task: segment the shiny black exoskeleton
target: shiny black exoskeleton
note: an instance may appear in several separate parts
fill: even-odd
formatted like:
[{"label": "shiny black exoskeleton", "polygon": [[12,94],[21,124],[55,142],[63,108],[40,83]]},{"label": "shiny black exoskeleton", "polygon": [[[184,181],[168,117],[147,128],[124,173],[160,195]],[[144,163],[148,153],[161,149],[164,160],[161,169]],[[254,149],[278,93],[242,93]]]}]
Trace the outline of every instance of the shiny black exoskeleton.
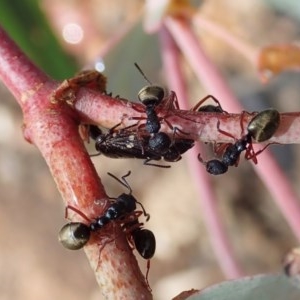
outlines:
[{"label": "shiny black exoskeleton", "polygon": [[[133,158],[144,159],[144,164],[154,166],[165,168],[170,167],[151,163],[152,160],[157,161],[163,159],[169,162],[175,162],[181,159],[181,155],[194,146],[194,140],[174,137],[171,144],[162,137],[167,134],[161,132],[157,133],[155,140],[149,135],[136,134],[135,132],[124,129],[114,131],[115,126],[105,134],[96,126],[92,125],[90,127],[90,137],[95,140],[95,148],[99,153],[112,158]],[[161,147],[160,143],[164,144]]]},{"label": "shiny black exoskeleton", "polygon": [[229,145],[226,149],[222,157],[222,161],[225,165],[230,166],[232,166],[236,164],[240,157],[240,154],[247,149],[247,147],[251,142],[251,136],[249,133],[242,138],[238,140],[233,144]]},{"label": "shiny black exoskeleton", "polygon": [[251,136],[252,135],[248,134],[242,138],[236,141],[236,143],[228,145],[225,150],[221,159],[222,160],[215,159],[205,162],[204,162],[201,157],[199,153],[198,158],[198,160],[207,166],[206,167],[207,172],[213,175],[220,175],[225,173],[228,171],[228,167],[237,164],[238,161],[242,152],[246,150],[248,146],[251,142]]}]

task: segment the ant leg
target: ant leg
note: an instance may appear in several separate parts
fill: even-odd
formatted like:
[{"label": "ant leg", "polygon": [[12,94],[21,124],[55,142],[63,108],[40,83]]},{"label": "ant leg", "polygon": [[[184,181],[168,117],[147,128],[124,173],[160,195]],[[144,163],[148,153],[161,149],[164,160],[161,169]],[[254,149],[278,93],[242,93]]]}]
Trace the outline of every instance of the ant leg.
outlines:
[{"label": "ant leg", "polygon": [[276,142],[272,142],[270,143],[269,143],[261,149],[256,152],[255,153],[252,147],[252,151],[253,150],[251,154],[247,153],[245,154],[245,158],[248,160],[252,159],[254,163],[257,164],[256,156],[260,154],[268,147],[273,144],[281,144]]},{"label": "ant leg", "polygon": [[[185,132],[177,127],[173,127],[171,124],[173,132],[173,138],[177,132],[178,132],[184,135],[190,135],[190,133]],[[167,121],[166,122],[167,124]]]},{"label": "ant leg", "polygon": [[146,159],[143,164],[148,166],[152,166],[162,168],[169,168],[172,166],[166,165],[168,166],[162,165],[160,165],[151,163],[149,162],[153,160],[149,158],[150,159]]},{"label": "ant leg", "polygon": [[150,217],[150,214],[146,212],[145,208],[144,207],[141,202],[137,201],[135,202],[140,205],[142,209],[142,211],[134,211],[125,215],[125,216],[120,218],[121,223],[129,223],[133,221],[138,220],[138,219],[142,214],[146,217],[146,221],[149,221]]},{"label": "ant leg", "polygon": [[119,127],[122,123],[122,121],[118,123],[111,128],[109,130],[109,134],[113,133],[116,128]]},{"label": "ant leg", "polygon": [[90,157],[95,157],[101,155],[101,152],[100,152],[93,154],[89,154]]},{"label": "ant leg", "polygon": [[233,145],[230,143],[214,143],[213,147],[213,151],[216,155],[221,157],[224,153],[229,145]]},{"label": "ant leg", "polygon": [[173,109],[177,110],[179,109],[179,105],[176,93],[174,91],[170,91],[170,94],[165,98],[166,100],[161,103],[160,107],[164,109],[169,110]]},{"label": "ant leg", "polygon": [[220,129],[220,122],[218,119],[217,126],[218,131],[224,135],[225,135],[232,138],[236,141],[236,138],[228,132],[224,131],[225,130]]},{"label": "ant leg", "polygon": [[106,240],[103,241],[103,239],[101,239],[101,245],[99,242],[98,246],[99,244],[99,250],[98,261],[96,269],[97,271],[100,266],[101,261],[100,260],[101,253],[105,246],[110,243],[114,241],[116,239],[112,237],[106,237]]},{"label": "ant leg", "polygon": [[246,116],[247,115],[251,115],[250,113],[246,111],[242,111],[241,114],[240,120],[241,132],[241,136],[245,135],[244,134],[244,120]]},{"label": "ant leg", "polygon": [[202,164],[206,165],[206,161],[203,160],[200,153],[198,155],[198,159]]},{"label": "ant leg", "polygon": [[147,262],[147,268],[146,266],[147,270],[145,276],[146,283],[151,293],[152,290],[149,284],[148,277],[150,269],[150,259],[148,259]]},{"label": "ant leg", "polygon": [[[127,218],[120,220],[123,224],[122,226],[122,230],[127,236],[130,243],[130,244],[134,245],[134,242],[132,238],[132,233],[136,230],[142,228],[142,226],[145,224],[139,222],[138,219],[141,214],[144,212],[138,211],[138,214],[134,215],[136,214],[131,215]],[[130,217],[133,217],[131,221]],[[133,245],[133,249],[135,248]],[[129,235],[130,233],[130,237]]]},{"label": "ant leg", "polygon": [[69,209],[75,212],[88,222],[92,222],[91,221],[85,214],[75,207],[71,206],[72,205],[67,205],[65,209],[65,217],[67,220],[68,216],[68,211]]},{"label": "ant leg", "polygon": [[204,102],[208,100],[208,99],[212,99],[217,105],[217,107],[219,107],[222,112],[228,114],[228,112],[224,111],[220,104],[220,102],[212,95],[208,95],[206,96],[199,101],[192,109],[189,110],[194,111],[198,111],[198,110]]}]

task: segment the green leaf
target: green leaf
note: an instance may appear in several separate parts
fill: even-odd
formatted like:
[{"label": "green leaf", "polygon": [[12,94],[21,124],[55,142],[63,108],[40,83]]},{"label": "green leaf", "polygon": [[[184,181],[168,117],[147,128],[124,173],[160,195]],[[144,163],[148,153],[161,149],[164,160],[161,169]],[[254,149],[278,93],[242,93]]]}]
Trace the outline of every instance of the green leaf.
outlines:
[{"label": "green leaf", "polygon": [[266,275],[258,275],[251,277],[246,277],[239,279],[220,283],[204,289],[185,299],[188,300],[300,300],[300,282],[297,284],[283,274],[275,275]]},{"label": "green leaf", "polygon": [[0,0],[0,23],[10,36],[31,59],[43,70],[49,75],[56,79],[63,79],[72,75],[76,72],[77,67],[74,59],[64,53],[52,32],[47,22],[38,5],[39,1],[27,0],[20,1],[16,0]]}]

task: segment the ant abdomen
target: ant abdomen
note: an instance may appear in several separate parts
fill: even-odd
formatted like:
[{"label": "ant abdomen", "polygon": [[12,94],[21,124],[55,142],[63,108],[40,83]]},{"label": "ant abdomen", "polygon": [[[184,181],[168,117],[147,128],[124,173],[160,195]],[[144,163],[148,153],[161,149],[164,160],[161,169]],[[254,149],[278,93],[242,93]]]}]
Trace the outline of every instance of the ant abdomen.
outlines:
[{"label": "ant abdomen", "polygon": [[143,87],[140,91],[139,90],[138,97],[139,101],[143,103],[146,106],[156,106],[163,100],[165,93],[163,88],[159,86],[151,85]]},{"label": "ant abdomen", "polygon": [[271,138],[275,133],[279,126],[280,122],[280,115],[278,111],[274,109],[268,109],[258,113],[249,123],[247,129],[250,134],[251,134],[252,138],[256,140],[258,142],[263,142]]},{"label": "ant abdomen", "polygon": [[153,232],[147,229],[138,229],[133,232],[132,235],[134,242],[135,248],[144,259],[148,259],[152,258],[155,253],[156,245],[156,241]]},{"label": "ant abdomen", "polygon": [[59,240],[62,245],[66,248],[70,250],[76,250],[80,249],[89,241],[90,237],[90,230],[89,226],[79,222],[71,222],[66,224],[61,228],[61,229],[59,233]]}]

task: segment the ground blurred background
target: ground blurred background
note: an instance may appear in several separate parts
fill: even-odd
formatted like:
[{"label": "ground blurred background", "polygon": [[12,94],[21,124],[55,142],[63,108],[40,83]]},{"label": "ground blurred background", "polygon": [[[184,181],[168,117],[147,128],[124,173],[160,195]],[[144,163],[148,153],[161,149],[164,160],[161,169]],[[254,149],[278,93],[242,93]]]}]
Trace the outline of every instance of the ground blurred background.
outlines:
[{"label": "ground blurred background", "polygon": [[[83,251],[67,251],[57,242],[57,234],[64,222],[64,206],[46,165],[36,148],[26,142],[21,134],[22,115],[18,106],[4,86],[0,84],[0,205],[0,300],[9,299],[21,300],[50,299],[101,299],[98,288]],[[214,257],[202,219],[199,202],[184,159],[167,170],[144,166],[138,160],[114,160],[96,156],[93,160],[106,187],[109,195],[117,195],[122,188],[105,173],[109,171],[118,176],[124,175],[128,170],[132,171],[129,181],[137,198],[142,201],[152,217],[147,226],[155,233],[157,240],[157,252],[151,263],[150,282],[156,300],[169,299],[184,290],[203,287],[224,279]],[[76,71],[93,63],[106,40],[126,26],[132,24],[143,7],[143,1],[92,0],[88,1],[53,0],[25,1],[22,5],[11,0],[2,2],[0,21],[28,52],[49,74],[58,79],[70,76]],[[239,260],[248,274],[279,271],[282,255],[297,243],[266,189],[255,174],[251,164],[242,160],[238,168],[232,168],[226,175],[213,179],[214,188],[217,193],[222,214]],[[299,1],[252,1],[212,0],[202,2],[203,14],[228,28],[254,45],[259,47],[278,42],[294,42],[299,40]],[[275,78],[267,85],[261,84],[253,67],[230,48],[204,32],[199,32],[207,51],[226,77],[229,83],[248,110],[258,110],[272,106],[283,112],[290,111],[299,111],[300,73],[287,72]],[[110,52],[105,61],[110,91],[125,98],[136,99],[136,94],[145,83],[133,66],[137,61],[152,81],[165,84],[160,68],[159,50],[155,36],[148,36],[142,32],[140,25],[136,25],[125,41]],[[300,162],[299,145],[293,146],[277,146],[272,148],[279,163],[285,171],[295,189],[300,193],[298,169]],[[81,21],[89,30],[85,33],[84,42],[72,45],[64,43],[61,32],[64,23]],[[191,106],[206,94],[187,67],[186,74],[190,88]],[[37,14],[36,6],[44,13],[45,20]],[[36,44],[42,47],[31,51],[29,47]],[[51,30],[59,41],[50,38]],[[145,271],[145,263],[140,259],[141,268]],[[90,144],[90,152],[95,151]]]}]

